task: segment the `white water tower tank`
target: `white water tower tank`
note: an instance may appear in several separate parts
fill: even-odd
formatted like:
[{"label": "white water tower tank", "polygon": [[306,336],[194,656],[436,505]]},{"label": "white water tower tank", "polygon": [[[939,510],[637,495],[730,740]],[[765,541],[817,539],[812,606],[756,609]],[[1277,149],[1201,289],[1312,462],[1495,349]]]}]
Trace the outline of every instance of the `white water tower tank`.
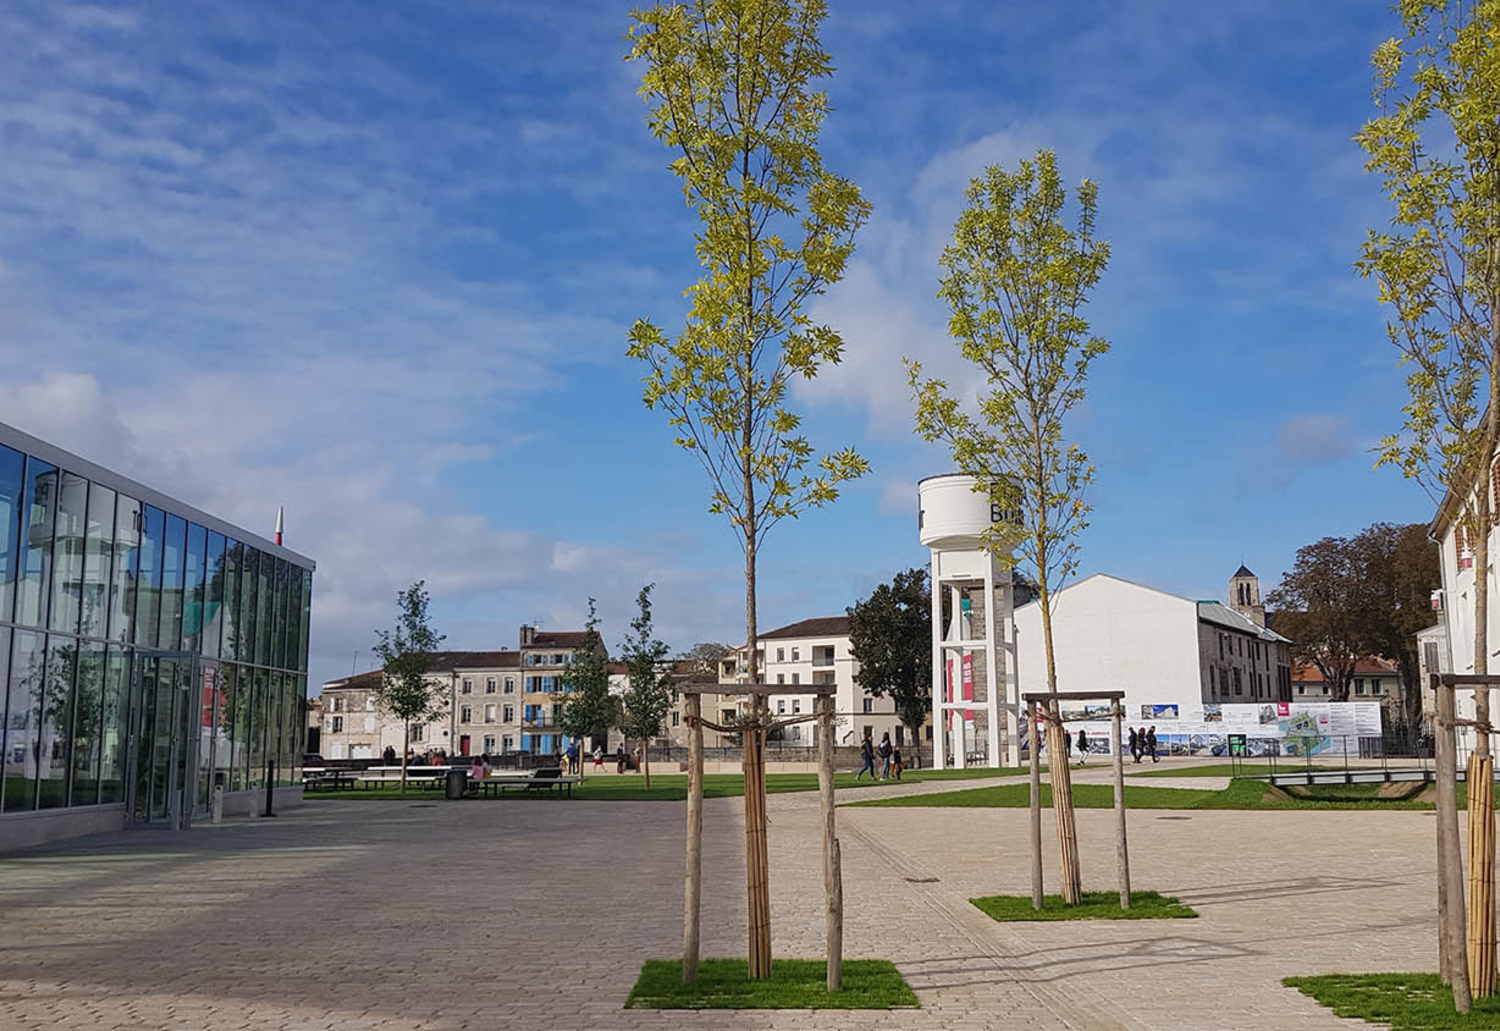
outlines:
[{"label": "white water tower tank", "polygon": [[993,506],[989,499],[975,490],[975,477],[966,474],[952,473],[928,477],[918,482],[919,504],[919,537],[922,545],[938,550],[973,550],[982,546],[982,536],[1002,518],[997,506]]}]

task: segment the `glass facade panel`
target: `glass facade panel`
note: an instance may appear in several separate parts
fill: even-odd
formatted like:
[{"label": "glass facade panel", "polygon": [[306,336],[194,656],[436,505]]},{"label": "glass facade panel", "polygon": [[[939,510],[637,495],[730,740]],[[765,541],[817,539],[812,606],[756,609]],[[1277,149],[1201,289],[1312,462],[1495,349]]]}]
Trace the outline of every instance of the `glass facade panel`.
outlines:
[{"label": "glass facade panel", "polygon": [[302,602],[301,623],[298,654],[299,670],[306,671],[308,667],[308,656],[310,637],[310,618],[312,599],[312,570],[302,570],[302,577],[303,586],[301,598]]},{"label": "glass facade panel", "polygon": [[220,668],[226,697],[226,710],[230,714],[224,725],[224,731],[231,743],[230,755],[225,759],[229,766],[228,790],[235,791],[242,790],[245,782],[245,773],[248,762],[248,725],[244,717],[245,701],[250,687],[248,679],[237,666],[226,664]]},{"label": "glass facade panel", "polygon": [[218,657],[220,653],[220,642],[224,620],[225,539],[221,534],[209,531],[206,538],[204,601],[202,620],[201,653],[207,657]]},{"label": "glass facade panel", "polygon": [[14,622],[30,627],[45,627],[49,576],[51,564],[53,526],[59,473],[56,467],[28,456],[25,480],[25,521],[22,529],[18,592]]},{"label": "glass facade panel", "polygon": [[66,807],[69,799],[68,776],[71,765],[71,753],[75,679],[78,645],[75,637],[54,634],[49,637],[39,720],[40,732],[38,744],[39,809]]},{"label": "glass facade panel", "polygon": [[186,560],[186,521],[178,516],[167,514],[164,520],[164,531],[162,555],[162,582],[158,646],[164,650],[179,650],[182,646],[182,636],[184,601],[184,580]]},{"label": "glass facade panel", "polygon": [[45,653],[44,634],[25,631],[11,633],[12,641],[8,674],[3,774],[3,787],[0,791],[0,808],[5,812],[32,810],[35,806],[37,772],[40,753],[38,720]]},{"label": "glass facade panel", "polygon": [[255,607],[258,564],[258,553],[248,545],[242,545],[240,569],[240,606],[237,622],[237,642],[236,657],[243,662],[254,662],[255,626]]},{"label": "glass facade panel", "polygon": [[125,786],[129,672],[130,672],[129,650],[112,645],[108,650],[104,673],[102,731],[101,739],[102,751],[99,802],[104,803],[123,802]]},{"label": "glass facade panel", "polygon": [[135,644],[155,648],[158,637],[162,575],[162,553],[164,526],[163,512],[148,505],[142,508],[140,545],[138,551],[138,568],[135,615]]},{"label": "glass facade panel", "polygon": [[262,665],[271,665],[271,653],[270,644],[273,627],[273,572],[275,560],[273,556],[262,552],[259,556],[259,573],[256,609],[256,652],[254,661]]},{"label": "glass facade panel", "polygon": [[224,586],[224,606],[222,620],[221,658],[236,659],[239,653],[238,646],[241,602],[240,595],[240,571],[243,561],[243,545],[231,539],[226,539]]},{"label": "glass facade panel", "polygon": [[94,805],[98,800],[103,721],[103,694],[105,670],[105,647],[97,644],[80,643],[78,652],[70,766],[71,770],[70,805]]},{"label": "glass facade panel", "polygon": [[245,696],[246,710],[243,714],[246,723],[247,743],[245,787],[252,789],[264,788],[264,761],[265,715],[267,704],[267,676],[265,671],[242,668],[242,683],[248,680],[250,687],[249,694]]},{"label": "glass facade panel", "polygon": [[52,593],[49,626],[52,630],[77,633],[79,625],[80,603],[84,568],[84,546],[89,484],[85,478],[65,471],[61,477],[61,486],[58,494],[53,541],[53,558]]},{"label": "glass facade panel", "polygon": [[24,455],[0,444],[0,620],[8,621],[12,615],[19,560],[19,527],[21,522],[22,486],[24,471]]},{"label": "glass facade panel", "polygon": [[117,500],[114,533],[111,549],[113,554],[110,596],[109,635],[112,640],[127,643],[133,640],[133,628],[136,603],[136,584],[139,574],[140,533],[142,518],[142,507],[139,501],[121,494]]},{"label": "glass facade panel", "polygon": [[187,544],[185,554],[185,576],[183,592],[182,646],[185,651],[200,652],[205,611],[205,586],[204,579],[207,533],[203,527],[189,523],[187,530]]},{"label": "glass facade panel", "polygon": [[287,617],[287,601],[286,594],[289,581],[287,563],[279,558],[273,558],[273,601],[272,628],[270,652],[268,661],[271,666],[281,668],[285,667],[285,640]]},{"label": "glass facade panel", "polygon": [[115,492],[97,484],[91,484],[88,496],[80,606],[81,619],[80,633],[87,636],[106,637],[111,567],[110,561],[117,500]]}]

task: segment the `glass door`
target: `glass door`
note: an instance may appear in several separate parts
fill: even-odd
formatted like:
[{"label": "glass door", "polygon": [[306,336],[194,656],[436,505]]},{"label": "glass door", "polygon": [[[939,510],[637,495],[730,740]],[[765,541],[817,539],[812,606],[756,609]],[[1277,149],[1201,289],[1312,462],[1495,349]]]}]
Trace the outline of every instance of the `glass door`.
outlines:
[{"label": "glass door", "polygon": [[[199,745],[205,695],[194,690],[198,685],[195,658],[185,653],[135,652],[131,681],[133,741],[127,810],[133,823],[167,825],[184,829],[191,821],[199,792],[200,768]],[[215,690],[208,698],[210,721],[217,718]]]},{"label": "glass door", "polygon": [[222,765],[222,760],[217,759],[217,754],[222,746],[220,730],[223,719],[223,693],[219,680],[219,668],[216,662],[199,659],[193,665],[193,702],[197,718],[191,731],[197,757],[193,803],[193,816],[208,815],[212,805],[216,765]]}]

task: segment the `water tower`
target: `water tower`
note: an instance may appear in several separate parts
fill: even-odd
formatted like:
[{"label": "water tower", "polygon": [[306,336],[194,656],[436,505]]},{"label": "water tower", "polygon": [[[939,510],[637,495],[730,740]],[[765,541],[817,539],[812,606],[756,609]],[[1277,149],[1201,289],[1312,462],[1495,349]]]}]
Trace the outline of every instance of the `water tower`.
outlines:
[{"label": "water tower", "polygon": [[1011,573],[985,546],[983,535],[1004,517],[983,494],[976,492],[973,476],[949,473],[919,480],[919,538],[930,549],[933,627],[933,766],[963,768],[976,762],[998,768],[1010,748],[1012,764],[1019,764],[1019,741],[1014,721],[1003,714],[1016,711],[1015,637]]}]

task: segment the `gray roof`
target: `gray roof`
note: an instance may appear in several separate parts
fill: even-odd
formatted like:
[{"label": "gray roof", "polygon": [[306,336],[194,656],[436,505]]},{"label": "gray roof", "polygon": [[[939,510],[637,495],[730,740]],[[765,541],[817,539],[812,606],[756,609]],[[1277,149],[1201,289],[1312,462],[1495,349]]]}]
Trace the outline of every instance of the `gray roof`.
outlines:
[{"label": "gray roof", "polygon": [[1263,640],[1291,644],[1290,640],[1262,626],[1218,601],[1209,601],[1201,600],[1197,602],[1199,619],[1204,621],[1253,635]]},{"label": "gray roof", "polygon": [[1243,563],[1233,575],[1234,578],[1243,577],[1254,577],[1255,575]]}]

